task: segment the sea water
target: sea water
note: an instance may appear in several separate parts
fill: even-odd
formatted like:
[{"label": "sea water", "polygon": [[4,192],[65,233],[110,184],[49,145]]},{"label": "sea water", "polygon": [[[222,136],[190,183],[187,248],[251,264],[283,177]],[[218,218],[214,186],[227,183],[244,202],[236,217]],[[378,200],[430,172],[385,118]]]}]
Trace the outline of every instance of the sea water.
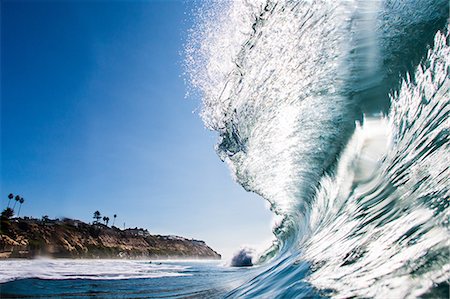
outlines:
[{"label": "sea water", "polygon": [[0,262],[0,298],[83,298],[87,297],[104,298],[211,298],[222,297],[228,292],[244,282],[255,269],[243,268],[232,268],[227,266],[221,261],[162,261],[140,260],[95,260],[49,259],[37,259],[33,260],[13,260]]}]

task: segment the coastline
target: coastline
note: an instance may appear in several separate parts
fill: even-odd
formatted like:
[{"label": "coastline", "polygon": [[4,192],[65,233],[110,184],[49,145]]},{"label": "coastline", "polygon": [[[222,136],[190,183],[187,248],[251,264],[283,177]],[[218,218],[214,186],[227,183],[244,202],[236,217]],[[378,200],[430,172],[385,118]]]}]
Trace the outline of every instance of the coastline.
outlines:
[{"label": "coastline", "polygon": [[41,220],[29,218],[17,218],[11,219],[8,229],[0,234],[0,259],[27,259],[39,257],[50,258],[91,259],[117,259],[186,260],[200,260],[204,259],[211,260],[221,260],[221,256],[203,241],[176,236],[151,235],[146,229],[138,228],[122,230],[116,227],[109,227],[100,223],[88,224],[79,220],[69,219]]}]

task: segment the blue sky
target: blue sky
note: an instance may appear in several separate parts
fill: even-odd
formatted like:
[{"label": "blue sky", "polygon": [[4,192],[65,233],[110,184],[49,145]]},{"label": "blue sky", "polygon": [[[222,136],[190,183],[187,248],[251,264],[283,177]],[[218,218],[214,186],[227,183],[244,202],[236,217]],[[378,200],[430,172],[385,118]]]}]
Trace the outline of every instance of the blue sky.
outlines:
[{"label": "blue sky", "polygon": [[261,198],[246,192],[233,181],[226,166],[214,153],[216,134],[205,129],[198,115],[200,99],[184,99],[186,87],[182,77],[182,52],[187,30],[192,24],[190,13],[192,2],[102,1],[1,1],[1,185],[2,207],[6,206],[9,192],[21,194],[26,201],[20,214],[31,216],[69,217],[90,221],[95,210],[110,217],[117,213],[117,226],[146,227],[153,233],[181,235],[205,240],[215,249],[228,256],[242,244],[259,244],[270,239],[270,214]]}]

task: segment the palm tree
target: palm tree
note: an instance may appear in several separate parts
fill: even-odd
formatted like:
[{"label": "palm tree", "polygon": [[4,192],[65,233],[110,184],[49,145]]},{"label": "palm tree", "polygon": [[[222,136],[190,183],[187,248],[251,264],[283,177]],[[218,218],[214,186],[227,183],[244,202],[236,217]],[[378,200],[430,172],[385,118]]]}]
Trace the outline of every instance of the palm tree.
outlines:
[{"label": "palm tree", "polygon": [[24,203],[24,199],[22,196],[19,201],[20,204],[19,209],[17,216],[19,217],[20,212],[22,204]]},{"label": "palm tree", "polygon": [[103,220],[107,227],[109,221],[109,217],[105,216],[104,215]]},{"label": "palm tree", "polygon": [[103,221],[106,225],[106,218],[108,217],[104,216],[103,219]]},{"label": "palm tree", "polygon": [[98,222],[101,218],[101,214],[98,210],[94,212],[94,214],[93,218],[97,220],[95,221]]},{"label": "palm tree", "polygon": [[15,198],[14,197],[14,196],[11,192],[8,196],[8,200],[9,199],[7,208],[9,208],[10,203],[11,199]]},{"label": "palm tree", "polygon": [[15,204],[16,206],[17,202],[19,202],[21,197],[18,195],[16,195],[14,199],[15,201],[13,208],[14,211],[15,208]]},{"label": "palm tree", "polygon": [[115,220],[117,216],[115,213],[113,216],[114,220],[113,218],[113,222],[112,226],[114,226]]}]

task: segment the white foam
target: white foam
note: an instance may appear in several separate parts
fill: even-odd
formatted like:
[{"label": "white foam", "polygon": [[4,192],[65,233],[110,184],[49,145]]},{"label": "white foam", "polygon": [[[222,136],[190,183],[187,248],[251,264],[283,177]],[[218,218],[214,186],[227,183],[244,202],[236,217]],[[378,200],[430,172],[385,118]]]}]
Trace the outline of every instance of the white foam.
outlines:
[{"label": "white foam", "polygon": [[190,275],[182,272],[190,267],[161,262],[155,262],[151,263],[147,260],[76,260],[60,259],[56,260],[48,259],[36,259],[34,260],[10,260],[0,261],[0,283],[21,279],[31,278],[48,279],[80,279],[103,280],[133,279],[142,278],[155,278],[166,277],[183,276]]}]

